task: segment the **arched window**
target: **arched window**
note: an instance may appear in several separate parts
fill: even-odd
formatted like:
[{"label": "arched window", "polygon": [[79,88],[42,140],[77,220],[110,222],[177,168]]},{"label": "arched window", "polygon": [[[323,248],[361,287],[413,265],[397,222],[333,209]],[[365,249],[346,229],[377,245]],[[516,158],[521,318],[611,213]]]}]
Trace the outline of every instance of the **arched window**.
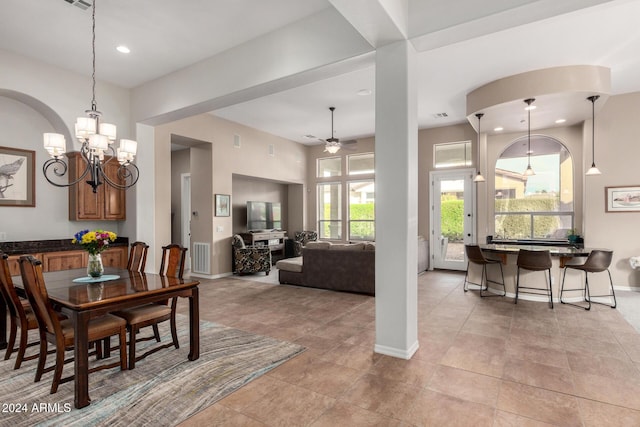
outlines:
[{"label": "arched window", "polygon": [[[495,175],[495,239],[533,239],[566,240],[567,232],[574,227],[573,161],[569,152],[564,145],[554,138],[542,135],[531,135],[531,152],[527,152],[528,142],[526,136],[516,140],[504,150],[496,162]],[[524,175],[529,159],[535,175],[528,176]]]}]

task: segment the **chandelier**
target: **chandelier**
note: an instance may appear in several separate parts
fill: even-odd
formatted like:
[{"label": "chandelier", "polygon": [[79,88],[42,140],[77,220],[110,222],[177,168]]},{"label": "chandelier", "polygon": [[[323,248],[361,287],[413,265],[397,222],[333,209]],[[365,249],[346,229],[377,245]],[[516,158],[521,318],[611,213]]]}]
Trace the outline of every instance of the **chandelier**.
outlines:
[{"label": "chandelier", "polygon": [[[80,154],[86,165],[85,169],[76,180],[63,184],[53,180],[54,176],[59,178],[64,176],[68,169],[68,165],[63,156],[66,151],[66,143],[64,135],[55,133],[44,133],[44,147],[51,157],[43,164],[43,173],[47,181],[51,184],[58,187],[70,187],[84,180],[92,187],[95,194],[99,186],[105,183],[115,188],[122,189],[127,189],[136,184],[139,176],[139,171],[136,165],[132,163],[137,152],[137,141],[121,138],[119,148],[115,149],[113,145],[116,140],[116,125],[101,122],[100,118],[102,114],[97,108],[95,93],[96,82],[95,75],[95,16],[96,0],[94,0],[92,11],[92,94],[91,109],[85,111],[86,117],[78,117],[75,126],[75,135],[81,144]],[[115,159],[119,164],[116,176],[111,178],[105,174],[104,166]]]}]

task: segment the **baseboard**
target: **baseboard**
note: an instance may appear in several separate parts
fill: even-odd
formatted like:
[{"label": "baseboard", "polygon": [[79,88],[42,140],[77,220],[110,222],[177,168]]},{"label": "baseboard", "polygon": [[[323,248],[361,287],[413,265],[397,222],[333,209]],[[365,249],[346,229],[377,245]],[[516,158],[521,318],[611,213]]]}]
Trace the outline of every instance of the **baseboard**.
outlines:
[{"label": "baseboard", "polygon": [[385,355],[402,359],[409,360],[419,348],[419,344],[417,339],[408,350],[404,350],[392,347],[385,346],[377,344],[374,347],[374,352]]},{"label": "baseboard", "polygon": [[189,273],[189,277],[194,277],[208,279],[215,279],[227,277],[231,276],[234,274],[231,272],[227,273],[225,273],[214,275],[209,275],[198,273]]}]

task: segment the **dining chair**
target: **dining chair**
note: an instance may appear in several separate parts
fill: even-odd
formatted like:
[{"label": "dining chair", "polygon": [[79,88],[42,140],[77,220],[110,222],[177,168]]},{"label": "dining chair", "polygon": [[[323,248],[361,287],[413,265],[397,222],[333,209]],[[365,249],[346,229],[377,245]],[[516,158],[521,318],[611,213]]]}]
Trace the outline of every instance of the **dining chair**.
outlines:
[{"label": "dining chair", "polygon": [[[24,287],[38,322],[40,334],[40,350],[35,382],[40,381],[43,373],[54,370],[54,375],[50,393],[55,394],[60,384],[73,380],[73,376],[62,378],[63,367],[65,362],[65,351],[74,347],[74,325],[70,319],[60,319],[49,299],[42,271],[42,262],[31,256],[21,256],[19,262]],[[98,342],[104,339],[115,335],[119,337],[120,361],[112,363],[99,365],[89,369],[89,373],[120,366],[121,370],[127,370],[126,341],[126,321],[116,316],[108,314],[88,320],[88,343]],[[53,366],[45,368],[48,343],[56,344],[56,360]]]},{"label": "dining chair", "polygon": [[[28,343],[28,331],[38,329],[38,325],[36,317],[28,301],[29,300],[19,298],[13,283],[9,268],[8,259],[8,255],[0,251],[0,290],[9,312],[10,326],[10,333],[4,360],[8,360],[14,350],[18,351],[14,369],[19,369],[23,361],[32,360],[38,357],[37,353],[29,356],[25,356],[26,349],[39,344],[39,341]],[[14,348],[18,325],[20,329],[20,340],[18,348]]]},{"label": "dining chair", "polygon": [[[550,308],[553,308],[551,273],[552,262],[549,250],[529,250],[521,249],[518,251],[517,264],[516,293],[515,304],[518,302],[519,293],[527,293],[537,295],[548,295]],[[544,274],[546,284],[546,288],[527,286],[520,286],[520,270],[539,271],[547,271],[548,275]],[[526,289],[526,291],[521,291],[521,289]]]},{"label": "dining chair", "polygon": [[[613,251],[607,250],[592,250],[583,264],[573,263],[569,263],[565,264],[560,294],[560,303],[567,304],[590,310],[592,303],[606,305],[615,308],[617,304],[611,276],[609,269],[612,259]],[[588,273],[598,273],[606,271],[608,274],[611,294],[599,295],[591,295],[589,286],[588,277]],[[564,287],[567,268],[585,272],[585,277],[584,286],[580,288],[565,289]],[[574,291],[579,290],[583,291],[583,300],[589,304],[585,307],[577,304],[573,304],[562,300],[564,292]],[[610,304],[591,300],[594,297],[612,297],[614,303]]]},{"label": "dining chair", "polygon": [[[176,314],[177,298],[172,298],[170,306],[166,300],[162,303],[154,303],[114,312],[113,314],[126,320],[129,333],[129,369],[134,369],[136,362],[160,350],[174,346],[177,350],[179,346],[176,324]],[[159,275],[183,278],[186,249],[176,243],[162,247],[163,251]],[[153,339],[161,343],[158,324],[169,319],[172,339],[171,343],[155,346],[141,355],[136,355],[136,343]],[[142,327],[153,326],[153,336],[145,337],[136,337]]]},{"label": "dining chair", "polygon": [[[478,245],[465,245],[465,250],[468,262],[463,287],[464,292],[469,291],[468,284],[479,286],[479,293],[480,297],[495,296],[502,296],[506,295],[506,290],[504,280],[504,275],[501,261],[486,258]],[[482,266],[481,279],[480,283],[475,283],[468,280],[469,268],[471,264]],[[487,265],[499,265],[502,281],[500,282],[489,279],[487,273]],[[490,283],[496,284],[502,286],[503,290],[502,294],[496,294],[492,293],[488,294],[483,294],[483,290],[488,290],[488,284]]]},{"label": "dining chair", "polygon": [[147,253],[149,247],[145,242],[137,241],[133,243],[132,242],[128,260],[127,270],[132,271],[144,272],[146,264]]}]

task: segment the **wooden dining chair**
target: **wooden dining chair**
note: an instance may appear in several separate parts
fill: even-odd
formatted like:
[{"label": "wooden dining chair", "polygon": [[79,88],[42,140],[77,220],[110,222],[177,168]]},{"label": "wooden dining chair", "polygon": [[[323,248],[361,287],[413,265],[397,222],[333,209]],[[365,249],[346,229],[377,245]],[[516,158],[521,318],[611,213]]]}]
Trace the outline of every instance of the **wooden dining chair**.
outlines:
[{"label": "wooden dining chair", "polygon": [[132,242],[127,266],[127,270],[132,271],[144,272],[145,267],[146,263],[147,254],[149,246],[143,242],[137,241],[133,243]]},{"label": "wooden dining chair", "polygon": [[[34,382],[40,381],[43,373],[54,370],[54,375],[50,393],[55,394],[60,384],[73,380],[73,376],[62,378],[63,367],[65,362],[65,351],[72,348],[74,344],[74,327],[70,319],[60,320],[49,299],[42,271],[42,262],[31,256],[21,256],[20,261],[20,268],[24,286],[39,325],[40,337],[40,354]],[[88,329],[88,343],[97,342],[115,335],[119,336],[120,350],[120,361],[89,368],[89,373],[118,366],[123,370],[127,370],[126,341],[126,322],[121,318],[107,314],[89,320]],[[48,343],[56,344],[56,360],[54,365],[45,368]]]},{"label": "wooden dining chair", "polygon": [[[177,298],[172,298],[170,306],[168,300],[161,303],[154,303],[115,312],[113,314],[126,320],[129,333],[129,369],[134,369],[136,362],[160,350],[174,346],[177,350],[179,346],[176,324],[176,314]],[[184,271],[184,265],[187,249],[177,244],[172,244],[162,247],[163,251],[159,275],[182,278]],[[172,339],[171,343],[155,346],[141,355],[136,355],[136,343],[153,339],[161,343],[158,324],[169,319]],[[148,326],[153,326],[153,336],[141,337],[137,336],[140,329]]]},{"label": "wooden dining chair", "polygon": [[[4,360],[8,360],[13,352],[17,350],[17,357],[15,362],[14,369],[19,369],[23,361],[32,360],[38,357],[38,353],[29,356],[25,356],[26,349],[39,344],[39,339],[28,344],[28,331],[38,329],[38,325],[36,317],[27,299],[20,299],[17,293],[10,273],[7,254],[0,252],[0,290],[5,301],[9,312],[10,326],[10,333]],[[20,329],[20,340],[18,348],[14,348],[18,326]]]}]

